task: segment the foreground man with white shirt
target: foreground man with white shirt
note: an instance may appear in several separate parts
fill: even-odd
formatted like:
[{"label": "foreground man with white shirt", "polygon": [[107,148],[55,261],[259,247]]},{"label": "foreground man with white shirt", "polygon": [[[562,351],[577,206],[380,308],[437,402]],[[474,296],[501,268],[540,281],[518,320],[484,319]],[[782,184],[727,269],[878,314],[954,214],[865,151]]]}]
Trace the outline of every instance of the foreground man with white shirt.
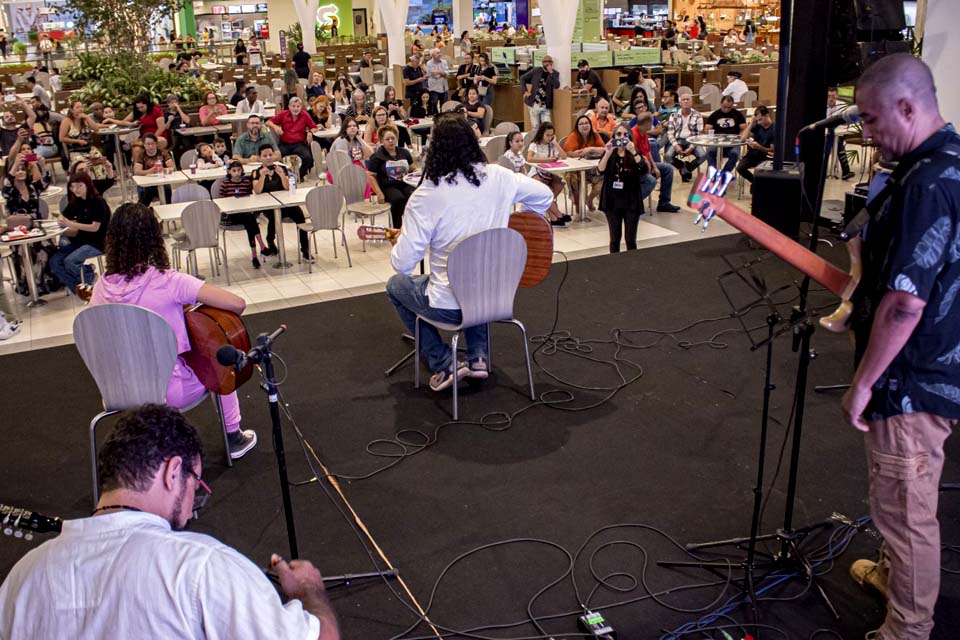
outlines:
[{"label": "foreground man with white shirt", "polygon": [[61,535],[31,551],[15,565],[0,589],[0,638],[15,640],[61,638],[106,639],[124,638],[255,639],[340,640],[337,622],[325,592],[321,575],[310,562],[293,560],[289,564],[275,555],[271,562],[289,601],[285,606],[264,573],[242,554],[206,535],[182,532],[196,506],[195,495],[209,495],[210,489],[201,479],[202,446],[196,430],[176,409],[159,405],[147,405],[123,415],[99,453],[99,477],[103,492],[92,518],[64,521]]},{"label": "foreground man with white shirt", "polygon": [[[446,267],[448,256],[462,239],[489,229],[506,228],[515,202],[541,215],[552,205],[553,194],[547,186],[531,178],[496,165],[488,164],[473,132],[462,114],[448,113],[435,117],[431,142],[423,170],[423,181],[407,202],[401,232],[392,251],[392,266],[398,272],[387,282],[387,294],[408,330],[413,334],[417,314],[442,322],[457,324],[462,320],[460,308],[449,284]],[[467,362],[458,364],[456,379],[450,371],[453,355],[435,327],[423,322],[420,327],[421,349],[433,374],[429,382],[434,391],[445,389],[466,376],[483,379],[488,377],[487,354],[488,337],[486,324],[464,330],[467,343]],[[430,275],[409,276],[425,255],[428,248],[430,253]]]}]

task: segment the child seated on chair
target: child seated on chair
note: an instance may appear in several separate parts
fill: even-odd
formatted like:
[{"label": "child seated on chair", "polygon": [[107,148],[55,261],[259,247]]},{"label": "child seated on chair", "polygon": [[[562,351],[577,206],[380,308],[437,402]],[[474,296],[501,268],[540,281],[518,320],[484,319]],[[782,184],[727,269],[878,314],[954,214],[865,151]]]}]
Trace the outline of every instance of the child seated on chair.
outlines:
[{"label": "child seated on chair", "polygon": [[231,156],[227,149],[227,142],[222,138],[218,137],[213,139],[213,152],[216,157],[220,158],[224,166],[230,165]]},{"label": "child seated on chair", "polygon": [[[221,221],[222,226],[242,225],[246,231],[251,252],[251,261],[253,269],[259,269],[261,265],[257,255],[257,244],[261,252],[265,252],[266,246],[262,237],[257,219],[259,214],[255,212],[245,212],[247,213],[222,214]],[[235,197],[251,196],[253,189],[252,179],[244,174],[243,165],[238,161],[234,160],[229,163],[227,178],[220,183],[219,193],[211,194],[214,198]]]}]

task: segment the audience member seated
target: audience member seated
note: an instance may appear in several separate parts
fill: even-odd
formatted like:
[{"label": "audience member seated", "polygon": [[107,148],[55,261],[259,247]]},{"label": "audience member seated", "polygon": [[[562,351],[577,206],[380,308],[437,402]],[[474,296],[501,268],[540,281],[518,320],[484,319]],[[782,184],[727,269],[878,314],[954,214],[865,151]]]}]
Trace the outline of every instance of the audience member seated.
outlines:
[{"label": "audience member seated", "polygon": [[[747,127],[746,118],[740,111],[734,108],[734,97],[727,95],[721,98],[721,106],[708,117],[705,124],[705,132],[710,133],[741,136]],[[726,161],[723,171],[732,172],[736,166],[741,151],[738,146],[722,148],[722,154]],[[716,154],[711,151],[707,157],[708,165],[716,168]]]},{"label": "audience member seated", "polygon": [[673,167],[669,164],[660,161],[652,154],[652,147],[655,141],[651,136],[653,121],[655,117],[651,112],[642,112],[637,117],[637,124],[631,129],[634,144],[648,164],[648,173],[641,178],[641,199],[645,200],[655,189],[657,181],[661,183],[657,208],[658,212],[674,213],[680,211],[679,207],[671,203],[673,178]]},{"label": "audience member seated", "polygon": [[299,177],[301,182],[314,165],[313,157],[309,143],[312,139],[312,134],[316,129],[316,124],[304,108],[302,100],[298,97],[290,97],[288,110],[280,111],[268,122],[268,126],[272,128],[277,135],[279,150],[282,156],[297,155],[301,160],[300,173]]},{"label": "audience member seated", "polygon": [[630,104],[629,100],[633,90],[637,85],[640,78],[640,72],[635,69],[628,72],[626,80],[617,87],[612,97],[613,105],[616,115],[622,113]]},{"label": "audience member seated", "polygon": [[180,133],[182,129],[189,127],[190,123],[190,116],[184,112],[179,103],[179,98],[174,94],[169,94],[166,98],[166,108],[164,112],[164,126],[166,130],[171,132],[175,147],[182,147],[184,138]]},{"label": "audience member seated", "polygon": [[2,118],[2,126],[0,126],[0,155],[7,156],[11,155],[11,150],[25,138],[28,138],[31,134],[36,117],[32,107],[24,101],[16,102],[24,109],[25,115],[25,121],[22,123],[18,123],[17,118],[13,111],[7,110],[3,111]]},{"label": "audience member seated", "polygon": [[49,94],[42,85],[38,84],[34,76],[29,76],[27,79],[27,83],[30,89],[31,95],[35,98],[45,107],[49,110],[52,106],[51,100]]},{"label": "audience member seated", "polygon": [[[387,109],[390,120],[397,122],[404,121],[407,117],[407,113],[403,106],[402,102],[397,99],[395,87],[391,86],[386,86],[384,93],[384,100],[379,104]],[[399,136],[399,145],[402,147],[407,147],[411,145],[411,140],[409,132],[405,126],[397,125]]]},{"label": "audience member seated", "polygon": [[[603,155],[605,143],[598,133],[594,130],[590,118],[584,115],[577,119],[574,130],[565,139],[563,148],[569,157],[591,159],[598,159]],[[588,211],[595,211],[595,200],[599,197],[599,193],[602,177],[596,169],[592,169],[586,172],[586,178],[590,186],[586,199]],[[571,190],[572,199],[579,212],[579,196],[580,182],[578,173],[572,172],[568,178]]]},{"label": "audience member seated", "polygon": [[384,124],[379,128],[378,137],[380,144],[366,163],[371,188],[377,195],[379,202],[389,202],[391,207],[391,227],[401,228],[405,206],[415,187],[404,182],[404,177],[412,170],[413,158],[409,151],[398,146],[399,137],[397,129],[393,124]]},{"label": "audience member seated", "polygon": [[609,139],[617,123],[616,119],[610,112],[610,105],[605,99],[599,99],[596,103],[595,113],[590,118],[591,124],[594,130],[598,133],[604,133]]},{"label": "audience member seated", "polygon": [[[312,99],[312,116],[317,124],[318,131],[336,130],[340,130],[340,117],[331,110],[328,96],[322,95]],[[317,141],[323,150],[329,152],[334,140],[329,137],[317,138]]]},{"label": "audience member seated", "polygon": [[201,126],[216,126],[220,124],[218,116],[227,115],[227,108],[225,104],[219,102],[219,97],[215,92],[211,91],[205,94],[204,103],[199,110],[199,121]]},{"label": "audience member seated", "polygon": [[338,79],[334,81],[331,92],[333,96],[332,102],[334,111],[340,115],[346,114],[347,110],[350,106],[351,95],[353,90],[344,79]]},{"label": "audience member seated", "polygon": [[[9,169],[2,182],[2,192],[5,203],[7,229],[19,226],[31,227],[40,217],[40,197],[48,184],[39,164],[39,157],[31,158],[31,154],[18,153],[9,164]],[[25,273],[21,259],[21,251],[30,250],[34,266],[40,271],[40,277],[36,280],[41,293],[46,293],[54,289],[45,276],[49,271],[49,256],[54,248],[38,242],[18,248],[13,254],[17,293],[28,296],[29,288],[25,277],[34,275]]]},{"label": "audience member seated", "polygon": [[224,167],[224,163],[223,159],[214,153],[213,144],[202,142],[195,147],[197,153],[196,164],[198,169],[211,169]]},{"label": "audience member seated", "polygon": [[436,105],[434,101],[431,100],[429,93],[421,93],[419,102],[411,104],[410,117],[420,119],[431,118],[437,115]]},{"label": "audience member seated", "polygon": [[326,94],[326,82],[323,77],[319,72],[313,72],[305,89],[306,99],[312,99]]},{"label": "audience member seated", "polygon": [[[222,214],[221,219],[221,225],[225,226],[242,225],[246,231],[251,252],[251,263],[254,270],[262,267],[257,255],[257,243],[262,253],[266,250],[257,219],[260,212],[244,212],[246,213]],[[244,173],[242,162],[233,159],[229,165],[226,178],[220,184],[218,193],[211,195],[215,198],[232,197],[242,197],[251,195],[253,191],[252,179]]]},{"label": "audience member seated", "polygon": [[116,183],[114,167],[110,161],[102,155],[99,149],[92,148],[85,159],[81,158],[73,162],[70,167],[69,174],[71,177],[78,173],[85,173],[90,175],[95,188],[98,193],[105,194]]},{"label": "audience member seated", "polygon": [[691,94],[685,94],[680,97],[680,109],[671,114],[667,129],[669,145],[665,153],[666,162],[672,164],[678,168],[684,182],[690,182],[692,173],[706,160],[706,153],[702,147],[687,142],[689,138],[700,134],[703,130],[703,119],[700,113],[692,108],[693,99]]},{"label": "audience member seated", "polygon": [[159,149],[164,150],[172,143],[170,131],[166,129],[163,111],[159,106],[154,104],[149,96],[144,94],[135,99],[133,110],[123,120],[118,120],[105,118],[104,123],[124,126],[136,123],[139,128],[141,141],[148,134],[152,134],[156,139]]},{"label": "audience member seated", "polygon": [[388,112],[385,107],[378,105],[373,109],[371,122],[366,127],[363,134],[363,139],[370,147],[375,149],[379,143],[378,133],[380,128],[386,125],[389,121]]},{"label": "audience member seated", "polygon": [[55,134],[50,121],[50,113],[47,108],[40,106],[35,110],[36,118],[33,127],[33,138],[34,146],[33,150],[41,157],[46,159],[55,157],[60,154],[60,149],[56,142],[57,135]]},{"label": "audience member seated", "polygon": [[223,163],[223,166],[227,166],[232,158],[227,148],[227,143],[225,139],[221,137],[215,137],[212,142],[213,152]]},{"label": "audience member seated", "polygon": [[230,104],[236,107],[239,102],[244,99],[247,85],[246,81],[242,79],[235,80],[235,90],[229,100]]},{"label": "audience member seated", "polygon": [[[184,318],[184,306],[202,303],[239,314],[243,312],[246,304],[242,298],[192,276],[171,269],[159,221],[150,207],[136,203],[123,203],[111,216],[105,243],[106,272],[95,284],[90,304],[121,303],[135,304],[158,313],[172,327],[177,339],[177,353],[182,354],[191,349]],[[176,408],[191,406],[208,391],[182,357],[178,357],[166,388],[166,404]],[[242,431],[238,396],[235,391],[220,397],[227,434],[230,458],[240,459],[257,444],[257,434],[252,430]]]},{"label": "audience member seated", "polygon": [[556,200],[557,195],[564,190],[564,181],[560,176],[538,168],[536,164],[555,162],[566,157],[565,151],[561,148],[556,139],[554,126],[549,122],[542,122],[537,129],[533,139],[527,151],[527,163],[533,165],[530,169],[528,175],[538,181],[548,186],[552,191],[554,198],[546,214],[554,226],[565,226],[565,223],[572,220],[571,216],[561,213]]},{"label": "audience member seated", "polygon": [[483,134],[484,120],[487,107],[483,103],[480,98],[478,90],[476,86],[472,85],[466,89],[466,99],[464,103],[465,110],[465,114],[469,122],[477,126]]},{"label": "audience member seated", "polygon": [[[167,151],[159,147],[158,138],[150,132],[141,138],[142,144],[134,148],[133,171],[135,175],[141,176],[162,174],[165,169],[173,170],[175,168],[173,159]],[[155,198],[159,198],[159,191],[157,186],[142,187],[137,185],[138,202],[148,206]],[[170,185],[163,186],[166,201],[170,202]]]},{"label": "audience member seated", "polygon": [[518,130],[507,135],[506,144],[506,149],[503,156],[512,166],[514,171],[518,173],[522,171],[526,161],[522,154],[523,144],[523,133]]},{"label": "audience member seated", "polygon": [[738,71],[729,71],[726,77],[727,85],[722,92],[721,96],[731,96],[735,102],[740,102],[744,94],[749,90],[747,85],[742,79],[742,73]]},{"label": "audience member seated", "polygon": [[257,87],[251,84],[246,87],[244,91],[244,97],[236,106],[236,112],[243,114],[256,113],[264,115],[266,110],[264,103],[259,99]]},{"label": "audience member seated", "polygon": [[[254,170],[252,177],[253,190],[256,194],[284,191],[289,190],[289,180],[286,168],[282,165],[276,164],[277,160],[276,153],[270,145],[265,144],[260,147],[260,156],[261,166]],[[273,210],[260,212],[268,219],[267,243],[268,248],[261,253],[266,256],[279,254],[276,242],[276,217]],[[305,219],[301,207],[282,207],[281,216],[298,224],[304,223]],[[306,262],[313,262],[309,251],[308,236],[305,231],[299,229],[299,241],[301,254]]]},{"label": "audience member seated", "polygon": [[274,151],[279,153],[279,147],[270,127],[264,127],[263,118],[258,114],[251,114],[246,120],[246,131],[239,136],[233,145],[234,157],[243,164],[260,163],[260,147],[266,144],[272,147]]},{"label": "audience member seated", "polygon": [[663,135],[665,128],[656,115],[649,110],[648,106],[642,98],[638,98],[633,105],[633,116],[628,123],[628,127],[633,130],[637,123],[638,116],[643,113],[647,112],[651,113],[652,119],[652,125],[647,134],[649,139],[650,152],[652,160],[656,163],[661,163],[660,148],[660,137]]},{"label": "audience member seated", "polygon": [[764,162],[774,151],[774,143],[776,138],[775,125],[772,114],[766,106],[758,106],[755,111],[748,129],[745,129],[741,137],[746,143],[747,151],[737,166],[737,172],[752,184],[753,178],[752,169]]},{"label": "audience member seated", "polygon": [[81,172],[73,174],[67,181],[68,203],[58,219],[60,226],[66,229],[61,240],[60,246],[50,261],[51,269],[70,294],[79,294],[78,289],[81,285],[92,286],[94,279],[93,267],[84,264],[86,260],[103,254],[105,238],[110,217],[109,205],[97,191],[89,175]]},{"label": "audience member seated", "polygon": [[363,90],[357,89],[352,94],[351,101],[346,111],[346,115],[355,119],[360,124],[367,123],[370,119],[372,115],[372,111],[371,106],[366,103],[366,97]]},{"label": "audience member seated", "polygon": [[[338,151],[344,152],[354,164],[365,168],[365,161],[369,159],[373,153],[373,149],[363,141],[362,137],[358,135],[359,126],[354,118],[347,116],[342,119],[340,133],[331,146],[331,152]],[[333,183],[335,177],[328,171],[327,176],[328,182]],[[370,191],[369,187],[364,197],[369,197]]]}]

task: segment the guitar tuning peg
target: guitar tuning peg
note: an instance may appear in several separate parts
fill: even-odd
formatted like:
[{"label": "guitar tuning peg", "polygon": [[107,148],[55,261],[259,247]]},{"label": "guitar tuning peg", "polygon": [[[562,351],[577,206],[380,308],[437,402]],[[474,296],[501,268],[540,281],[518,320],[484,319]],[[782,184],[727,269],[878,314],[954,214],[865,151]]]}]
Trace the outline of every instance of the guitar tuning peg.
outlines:
[{"label": "guitar tuning peg", "polygon": [[26,541],[32,541],[34,536],[33,535],[32,533],[28,532],[24,535],[23,539]]}]

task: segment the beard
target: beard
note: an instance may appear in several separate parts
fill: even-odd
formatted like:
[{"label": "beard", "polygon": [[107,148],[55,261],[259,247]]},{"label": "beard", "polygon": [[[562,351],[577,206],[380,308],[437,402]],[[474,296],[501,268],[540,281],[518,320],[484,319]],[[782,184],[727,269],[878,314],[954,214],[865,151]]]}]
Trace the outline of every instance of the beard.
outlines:
[{"label": "beard", "polygon": [[168,520],[173,531],[181,531],[185,530],[188,523],[192,517],[183,518],[183,506],[186,495],[186,482],[184,482],[180,493],[175,500],[170,518]]}]

